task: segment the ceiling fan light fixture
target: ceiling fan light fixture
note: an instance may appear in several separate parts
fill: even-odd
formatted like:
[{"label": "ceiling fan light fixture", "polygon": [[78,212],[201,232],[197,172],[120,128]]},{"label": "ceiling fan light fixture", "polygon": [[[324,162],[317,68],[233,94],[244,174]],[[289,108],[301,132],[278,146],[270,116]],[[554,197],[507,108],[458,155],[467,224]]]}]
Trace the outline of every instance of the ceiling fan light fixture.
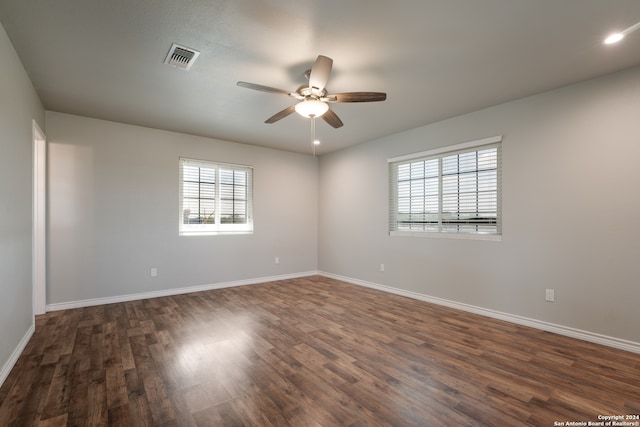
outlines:
[{"label": "ceiling fan light fixture", "polygon": [[328,111],[329,107],[326,103],[316,99],[310,98],[295,105],[295,111],[302,116],[308,118],[316,117],[320,117]]},{"label": "ceiling fan light fixture", "polygon": [[314,119],[320,117],[328,124],[335,129],[342,127],[343,123],[336,113],[329,107],[329,103],[355,103],[385,101],[387,96],[384,92],[348,92],[333,94],[328,93],[326,86],[332,67],[333,59],[319,54],[311,69],[304,74],[309,79],[309,85],[302,86],[291,92],[285,90],[243,81],[236,82],[238,86],[263,92],[284,95],[295,98],[298,102],[288,107],[268,118],[265,123],[272,124],[290,115],[295,111],[303,117]]}]

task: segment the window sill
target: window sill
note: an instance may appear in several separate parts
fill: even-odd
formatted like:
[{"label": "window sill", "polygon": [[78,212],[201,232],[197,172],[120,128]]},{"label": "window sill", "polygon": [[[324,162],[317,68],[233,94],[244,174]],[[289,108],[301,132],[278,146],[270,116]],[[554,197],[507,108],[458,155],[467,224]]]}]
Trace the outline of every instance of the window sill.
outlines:
[{"label": "window sill", "polygon": [[247,231],[203,231],[183,232],[179,232],[180,237],[203,236],[207,236],[230,235],[249,235],[253,234],[253,230],[249,230]]},{"label": "window sill", "polygon": [[459,233],[430,232],[411,231],[392,231],[388,234],[393,237],[403,237],[436,238],[454,239],[471,240],[500,241],[502,240],[502,235],[496,234],[481,234]]}]

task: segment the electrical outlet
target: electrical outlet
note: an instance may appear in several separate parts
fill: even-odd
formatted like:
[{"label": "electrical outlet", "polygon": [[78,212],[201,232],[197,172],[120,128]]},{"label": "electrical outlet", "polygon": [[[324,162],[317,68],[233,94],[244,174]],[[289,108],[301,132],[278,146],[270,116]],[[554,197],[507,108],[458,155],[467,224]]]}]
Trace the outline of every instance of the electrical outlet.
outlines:
[{"label": "electrical outlet", "polygon": [[384,264],[380,264],[380,271],[383,272],[385,271],[385,266]]},{"label": "electrical outlet", "polygon": [[157,268],[154,267],[150,269],[150,273],[151,277],[156,277],[158,274]]},{"label": "electrical outlet", "polygon": [[548,302],[554,302],[555,300],[555,293],[553,289],[546,289],[545,294],[545,300]]},{"label": "electrical outlet", "polygon": [[274,262],[275,264],[279,264],[280,262],[280,261],[279,257],[275,257]]}]

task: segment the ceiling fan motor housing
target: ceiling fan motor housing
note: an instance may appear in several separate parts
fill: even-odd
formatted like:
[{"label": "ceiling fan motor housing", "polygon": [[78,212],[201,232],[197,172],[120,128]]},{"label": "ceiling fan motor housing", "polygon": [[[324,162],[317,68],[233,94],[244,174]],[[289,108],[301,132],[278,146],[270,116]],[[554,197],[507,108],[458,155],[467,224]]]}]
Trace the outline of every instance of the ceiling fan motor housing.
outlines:
[{"label": "ceiling fan motor housing", "polygon": [[318,88],[306,86],[301,86],[296,92],[304,98],[309,98],[309,97],[317,99],[323,98],[325,97],[327,93],[326,89],[319,90]]}]

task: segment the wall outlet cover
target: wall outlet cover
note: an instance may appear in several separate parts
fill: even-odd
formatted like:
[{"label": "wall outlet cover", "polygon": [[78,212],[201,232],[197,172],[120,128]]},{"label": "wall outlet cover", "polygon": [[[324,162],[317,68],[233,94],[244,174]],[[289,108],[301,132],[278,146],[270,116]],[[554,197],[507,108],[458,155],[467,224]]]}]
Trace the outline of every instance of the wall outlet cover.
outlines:
[{"label": "wall outlet cover", "polygon": [[554,302],[555,300],[555,293],[553,289],[546,289],[545,294],[545,300],[549,302]]}]

